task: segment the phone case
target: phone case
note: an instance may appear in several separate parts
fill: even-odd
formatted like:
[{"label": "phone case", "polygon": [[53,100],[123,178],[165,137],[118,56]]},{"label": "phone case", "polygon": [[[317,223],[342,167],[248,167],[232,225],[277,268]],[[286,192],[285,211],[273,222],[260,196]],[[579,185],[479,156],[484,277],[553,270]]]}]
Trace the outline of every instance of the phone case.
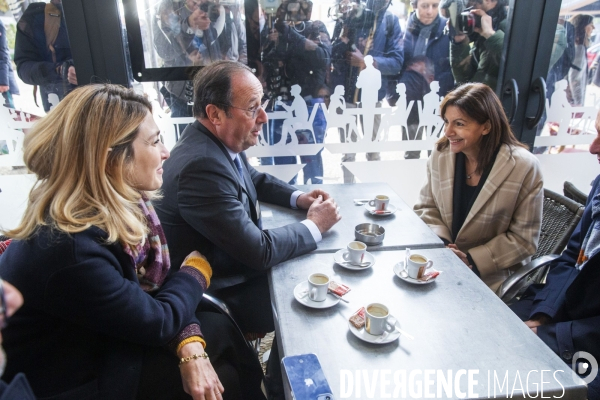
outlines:
[{"label": "phone case", "polygon": [[319,360],[314,353],[285,357],[282,360],[282,365],[295,400],[334,400],[332,392],[323,372]]}]

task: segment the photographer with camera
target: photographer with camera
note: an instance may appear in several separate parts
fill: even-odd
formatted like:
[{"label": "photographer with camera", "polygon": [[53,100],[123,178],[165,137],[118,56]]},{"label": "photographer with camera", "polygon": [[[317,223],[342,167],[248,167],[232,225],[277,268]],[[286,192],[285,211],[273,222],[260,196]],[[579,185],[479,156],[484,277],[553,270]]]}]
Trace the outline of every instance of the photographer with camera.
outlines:
[{"label": "photographer with camera", "polygon": [[[310,111],[319,104],[311,104],[313,96],[326,82],[331,57],[330,38],[325,25],[320,21],[311,21],[312,2],[303,0],[297,1],[284,0],[275,10],[273,4],[265,8],[267,17],[265,26],[261,34],[264,45],[262,50],[263,78],[266,84],[265,95],[272,100],[270,111],[283,111],[293,104],[295,110],[303,109],[308,115],[299,118],[296,110],[293,121],[273,119],[269,121],[270,143],[279,145],[305,143],[322,142],[322,137],[314,137],[314,126],[308,127]],[[296,156],[286,156],[284,157],[261,157],[261,165],[297,164]],[[321,163],[321,155],[310,156],[310,162]],[[310,178],[313,184],[317,178],[315,175],[307,176],[305,170],[305,179]],[[302,108],[296,106],[301,102],[307,102]],[[296,84],[300,88],[294,88],[294,93],[289,93]],[[303,126],[303,129],[295,129],[294,126]],[[295,178],[289,183],[295,183]]]},{"label": "photographer with camera", "polygon": [[[154,48],[163,62],[163,67],[203,66],[222,59],[247,62],[245,26],[241,23],[241,17],[239,11],[240,5],[237,0],[226,0],[218,2],[207,0],[162,0],[158,5],[156,11],[156,17],[153,22],[154,40]],[[192,117],[191,105],[193,88],[190,81],[167,81],[165,86],[172,117]]]},{"label": "photographer with camera", "polygon": [[[481,82],[496,90],[505,32],[507,12],[506,10],[507,0],[467,0],[465,4],[469,7],[454,18],[450,17],[451,24],[450,31],[451,38],[450,53],[450,60],[452,71],[457,85],[468,82]],[[448,5],[454,2],[458,5],[464,0],[451,0],[445,2],[443,9],[448,9]]]},{"label": "photographer with camera", "polygon": [[329,35],[325,26],[321,21],[311,21],[312,2],[303,0],[297,1],[284,0],[277,10],[274,23],[272,14],[267,14],[268,21],[262,33],[264,46],[262,52],[265,71],[265,80],[267,84],[267,96],[273,99],[281,95],[284,101],[289,101],[289,91],[292,85],[296,84],[301,86],[301,93],[302,97],[310,96],[325,83],[331,55]]},{"label": "photographer with camera", "polygon": [[52,105],[49,100],[50,95],[54,94],[60,100],[77,85],[76,73],[72,58],[62,7],[62,0],[52,0],[48,3],[38,2],[30,4],[17,24],[14,60],[17,66],[17,72],[20,79],[25,83],[32,85],[39,85],[41,94],[44,111],[49,112]]},{"label": "photographer with camera", "polygon": [[[154,36],[154,46],[157,53],[162,60],[165,67],[177,67],[199,65],[210,62],[217,55],[217,50],[211,46],[206,46],[203,42],[214,42],[215,33],[211,28],[211,21],[206,7],[200,8],[201,2],[196,0],[163,0],[157,7],[156,17],[153,24]],[[187,105],[192,99],[191,81],[167,81],[164,86],[168,92],[169,104],[172,118],[192,116],[191,105]]]},{"label": "photographer with camera", "polygon": [[[365,61],[367,54],[373,58],[372,66],[381,73],[381,85],[378,90],[376,108],[381,107],[381,102],[385,96],[389,78],[396,75],[401,71],[403,63],[403,52],[401,46],[401,31],[398,18],[387,10],[391,0],[367,0],[367,3],[342,0],[337,6],[340,15],[333,34],[331,87],[344,86],[346,104],[348,108],[356,107],[361,98],[361,91],[356,84],[359,73],[367,68]],[[372,132],[364,132],[365,137],[371,140],[375,140],[381,121],[381,114],[376,113],[372,124]],[[343,166],[344,183],[354,183],[354,175]],[[347,153],[342,157],[342,162],[355,162],[355,153]],[[380,160],[380,153],[367,153],[366,158],[370,161]],[[340,137],[342,143],[346,141],[345,133],[340,129]],[[349,139],[356,143],[357,137],[354,131]],[[373,82],[374,87],[380,82]],[[363,117],[361,123],[365,122]]]}]

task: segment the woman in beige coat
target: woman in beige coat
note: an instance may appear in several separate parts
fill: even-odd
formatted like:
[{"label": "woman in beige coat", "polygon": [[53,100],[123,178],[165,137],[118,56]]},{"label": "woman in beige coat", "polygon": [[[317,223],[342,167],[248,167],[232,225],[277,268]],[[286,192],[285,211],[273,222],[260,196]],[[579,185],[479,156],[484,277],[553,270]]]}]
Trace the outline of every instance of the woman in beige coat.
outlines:
[{"label": "woman in beige coat", "polygon": [[543,199],[543,180],[538,160],[517,140],[512,132],[499,99],[488,86],[478,83],[464,84],[448,94],[441,103],[440,112],[445,124],[444,135],[437,143],[428,164],[427,183],[420,192],[420,199],[413,209],[421,218],[493,291],[509,276],[511,271],[526,262],[536,251],[541,223]]}]

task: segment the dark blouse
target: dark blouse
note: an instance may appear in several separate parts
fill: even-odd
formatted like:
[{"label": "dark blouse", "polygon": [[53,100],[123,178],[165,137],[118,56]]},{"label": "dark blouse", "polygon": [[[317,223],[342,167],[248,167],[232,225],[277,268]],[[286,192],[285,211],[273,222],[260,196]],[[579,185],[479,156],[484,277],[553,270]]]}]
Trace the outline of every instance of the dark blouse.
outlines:
[{"label": "dark blouse", "polygon": [[[460,200],[458,209],[458,213],[454,215],[453,220],[456,219],[458,226],[462,227],[471,208],[474,201],[479,193],[478,186],[469,186],[465,180],[460,189]],[[452,233],[455,240],[458,231]]]},{"label": "dark blouse", "polygon": [[[452,243],[454,243],[458,234],[464,223],[472,207],[488,177],[495,162],[499,149],[495,153],[492,161],[488,167],[484,170],[477,186],[469,186],[467,183],[466,156],[461,152],[456,155],[456,159],[454,177],[453,200]],[[478,268],[468,253],[467,254],[468,259],[475,273],[479,276]]]}]

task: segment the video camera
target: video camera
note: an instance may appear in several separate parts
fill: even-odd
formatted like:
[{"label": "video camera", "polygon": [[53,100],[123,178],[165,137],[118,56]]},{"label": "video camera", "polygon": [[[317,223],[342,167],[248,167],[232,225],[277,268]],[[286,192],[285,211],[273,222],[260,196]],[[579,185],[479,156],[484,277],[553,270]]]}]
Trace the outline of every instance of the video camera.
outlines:
[{"label": "video camera", "polygon": [[449,19],[451,27],[455,32],[469,35],[473,33],[475,28],[481,28],[481,17],[470,13],[473,7],[465,7],[465,0],[442,0],[439,7],[443,16]]},{"label": "video camera", "polygon": [[337,4],[329,9],[328,16],[336,21],[332,37],[332,43],[331,56],[334,79],[345,87],[345,99],[349,102],[355,102],[356,82],[359,69],[348,64],[348,54],[356,51],[358,43],[367,41],[369,36],[376,27],[376,19],[388,8],[390,0],[340,0]]},{"label": "video camera", "polygon": [[288,37],[285,33],[289,29],[293,29],[300,34],[304,36],[304,31],[309,29],[312,26],[310,21],[313,4],[311,0],[259,0],[261,6],[266,14],[268,31],[276,29],[281,33],[276,42],[272,42],[263,47],[262,54],[262,64],[265,70],[264,77],[266,84],[266,95],[270,100],[280,96],[285,103],[290,99],[289,91],[290,79],[286,74],[286,67],[289,62],[289,53],[285,50]]}]

